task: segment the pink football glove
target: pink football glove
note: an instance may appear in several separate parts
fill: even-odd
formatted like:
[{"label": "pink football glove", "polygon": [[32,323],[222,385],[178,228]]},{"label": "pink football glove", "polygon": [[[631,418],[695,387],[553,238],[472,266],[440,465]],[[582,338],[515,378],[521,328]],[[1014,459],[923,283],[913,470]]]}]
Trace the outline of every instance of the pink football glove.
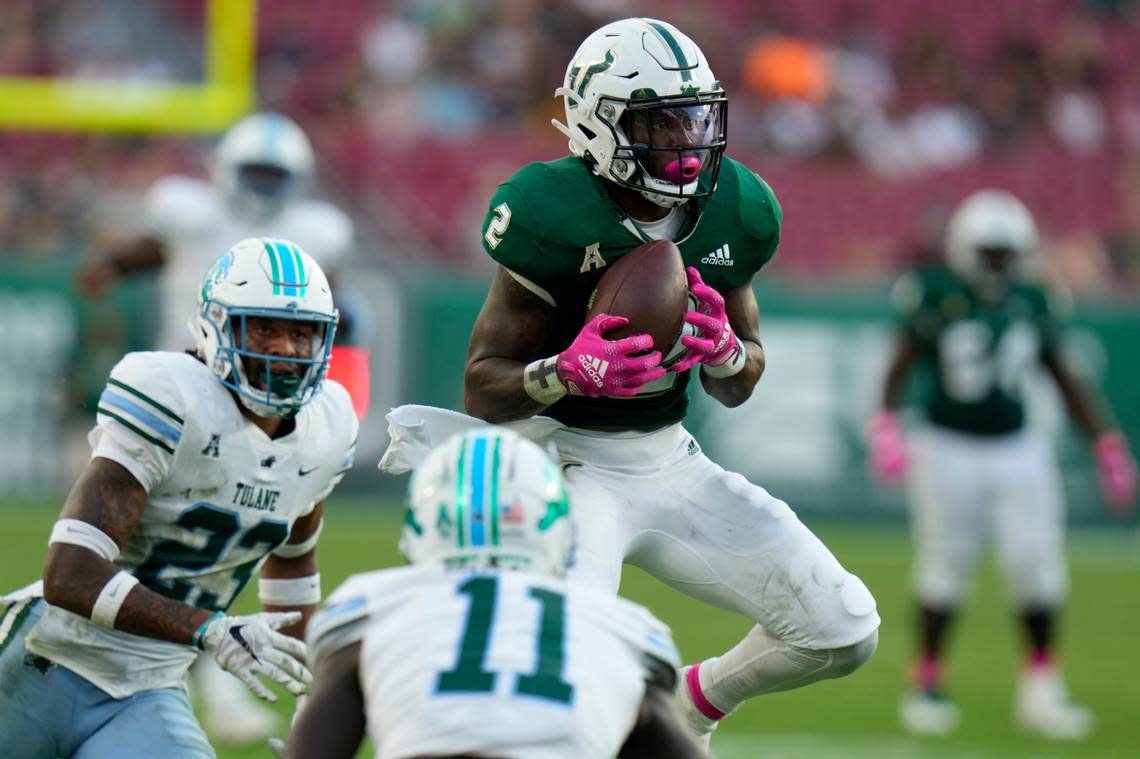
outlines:
[{"label": "pink football glove", "polygon": [[1126,440],[1121,433],[1114,431],[1102,433],[1095,441],[1093,447],[1098,468],[1100,487],[1104,498],[1118,515],[1124,515],[1133,507],[1137,491],[1137,465],[1130,451]]},{"label": "pink football glove", "polygon": [[616,340],[605,339],[604,333],[627,325],[630,321],[626,317],[598,314],[585,325],[570,346],[557,356],[557,375],[570,394],[592,397],[627,397],[637,395],[645,384],[665,376],[665,370],[659,366],[663,355],[658,351],[642,355],[636,355],[654,348],[652,337],[647,334],[635,335]]},{"label": "pink football glove", "polygon": [[739,347],[739,342],[727,318],[724,299],[720,293],[704,283],[696,267],[688,267],[686,271],[690,292],[697,301],[697,310],[689,310],[684,316],[684,321],[693,326],[700,332],[699,336],[684,336],[681,340],[688,350],[684,356],[671,367],[671,371],[681,373],[700,363],[710,366],[719,366],[731,360]]},{"label": "pink football glove", "polygon": [[898,483],[902,479],[907,467],[907,456],[904,431],[896,413],[889,410],[883,410],[876,414],[867,425],[867,441],[869,448],[869,461],[872,472],[878,479],[891,484]]}]

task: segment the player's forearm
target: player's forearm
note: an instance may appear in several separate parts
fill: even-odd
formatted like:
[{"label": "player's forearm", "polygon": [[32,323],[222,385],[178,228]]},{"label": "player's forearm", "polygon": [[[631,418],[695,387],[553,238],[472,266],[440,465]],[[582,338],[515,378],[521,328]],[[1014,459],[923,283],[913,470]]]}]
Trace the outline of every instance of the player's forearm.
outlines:
[{"label": "player's forearm", "polygon": [[143,236],[108,250],[102,259],[120,275],[127,275],[159,269],[165,263],[165,245],[160,239],[150,236]]},{"label": "player's forearm", "polygon": [[912,368],[918,358],[918,349],[911,336],[903,334],[897,343],[885,377],[882,394],[882,408],[887,409],[898,409],[902,404],[906,381]]},{"label": "player's forearm", "polygon": [[1090,440],[1094,440],[1111,428],[1107,415],[1094,398],[1092,394],[1078,378],[1069,370],[1058,354],[1046,358],[1046,366],[1051,370],[1067,410],[1078,426]]},{"label": "player's forearm", "polygon": [[[85,548],[73,545],[56,543],[50,547],[44,574],[44,598],[48,603],[90,619],[97,601],[109,583],[120,571],[117,566]],[[112,621],[114,629],[142,636],[189,645],[194,633],[211,612],[174,601],[136,584],[130,589]]]},{"label": "player's forearm", "polygon": [[350,759],[355,756],[365,734],[364,698],[360,688],[359,669],[360,643],[354,643],[319,660],[315,666],[315,679],[305,707],[297,715],[286,743],[288,759]]},{"label": "player's forearm", "polygon": [[531,417],[542,412],[548,406],[533,399],[525,391],[523,377],[525,366],[522,362],[499,358],[486,358],[471,361],[466,368],[464,402],[466,411],[471,415],[492,423],[499,423]]},{"label": "player's forearm", "polygon": [[262,568],[259,579],[259,594],[264,610],[268,612],[279,612],[297,611],[302,614],[301,622],[282,628],[279,632],[304,641],[308,622],[319,607],[320,595],[320,582],[315,549],[297,558],[285,559],[271,555]]},{"label": "player's forearm", "polygon": [[727,407],[738,407],[751,396],[758,381],[766,368],[765,354],[761,345],[750,340],[742,339],[746,357],[744,367],[738,372],[728,377],[719,378],[711,376],[705,371],[701,369],[701,378],[702,386],[708,394]]}]

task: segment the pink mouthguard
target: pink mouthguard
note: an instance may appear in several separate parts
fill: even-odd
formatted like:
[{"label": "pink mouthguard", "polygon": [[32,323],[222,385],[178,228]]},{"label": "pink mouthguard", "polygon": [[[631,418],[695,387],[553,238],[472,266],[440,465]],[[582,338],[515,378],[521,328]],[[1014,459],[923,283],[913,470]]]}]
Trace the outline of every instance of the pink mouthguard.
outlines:
[{"label": "pink mouthguard", "polygon": [[695,181],[699,173],[701,165],[700,159],[694,156],[687,156],[679,160],[674,160],[667,164],[664,170],[664,177],[666,181],[674,184],[678,184],[687,183]]}]

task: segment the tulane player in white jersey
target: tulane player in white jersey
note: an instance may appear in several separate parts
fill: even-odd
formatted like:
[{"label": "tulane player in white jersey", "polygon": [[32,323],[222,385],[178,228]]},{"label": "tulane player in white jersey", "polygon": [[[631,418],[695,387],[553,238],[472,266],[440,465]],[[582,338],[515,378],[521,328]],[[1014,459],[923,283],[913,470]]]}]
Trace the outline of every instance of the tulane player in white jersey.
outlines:
[{"label": "tulane player in white jersey", "polygon": [[179,350],[186,349],[185,316],[196,302],[195,284],[206,269],[237,239],[267,236],[288,239],[314,258],[335,284],[335,268],[348,255],[353,235],[352,222],[342,211],[328,203],[303,196],[314,174],[314,154],[308,138],[295,122],[277,113],[256,113],[238,122],[223,136],[214,153],[211,182],[177,174],[160,178],[144,197],[144,234],[103,252],[86,263],[79,279],[85,290],[94,294],[107,290],[124,276],[158,270],[161,293],[159,349]]},{"label": "tulane player in white jersey", "polygon": [[379,759],[572,759],[612,757],[674,759],[706,756],[688,734],[671,700],[679,658],[667,627],[642,607],[611,594],[562,579],[572,555],[574,531],[565,483],[555,463],[535,444],[504,428],[481,427],[454,436],[430,453],[413,475],[400,549],[413,566],[354,575],[335,591],[310,625],[308,638],[315,676],[309,700],[300,711],[286,746],[289,758],[353,758],[366,731]]},{"label": "tulane player in white jersey", "polygon": [[[12,759],[68,757],[214,757],[191,711],[183,683],[189,665],[204,651],[264,699],[275,699],[258,674],[300,695],[309,680],[302,641],[306,619],[321,598],[315,551],[322,518],[322,502],[352,464],[357,424],[347,393],[336,383],[324,381],[338,317],[325,276],[311,257],[284,240],[248,239],[237,243],[213,265],[200,288],[198,311],[191,321],[198,353],[129,353],[115,367],[98,404],[97,425],[91,434],[92,460],[74,487],[53,530],[42,582],[11,595],[0,630],[0,756]],[[250,578],[260,570],[259,595],[267,611],[247,616],[228,616],[225,611]]]},{"label": "tulane player in white jersey", "polygon": [[[143,203],[144,234],[120,243],[85,263],[79,282],[89,295],[106,291],[122,278],[157,270],[160,288],[158,349],[179,351],[189,346],[184,319],[197,300],[196,284],[205,270],[237,239],[267,236],[288,239],[314,258],[335,287],[337,267],[346,259],[353,237],[352,221],[334,205],[304,196],[315,171],[313,148],[303,130],[289,118],[275,113],[256,113],[241,120],[225,133],[214,151],[210,182],[178,174],[161,178],[147,191]],[[203,692],[204,720],[211,735],[230,744],[259,740],[272,733],[277,723],[274,714],[250,698],[244,688],[203,660],[195,668],[195,689]],[[341,314],[331,376],[346,386],[357,405],[359,417],[366,408],[369,384],[366,349],[356,344],[351,325],[366,318],[359,305],[361,298],[345,298],[346,289],[338,287],[337,307]]]}]

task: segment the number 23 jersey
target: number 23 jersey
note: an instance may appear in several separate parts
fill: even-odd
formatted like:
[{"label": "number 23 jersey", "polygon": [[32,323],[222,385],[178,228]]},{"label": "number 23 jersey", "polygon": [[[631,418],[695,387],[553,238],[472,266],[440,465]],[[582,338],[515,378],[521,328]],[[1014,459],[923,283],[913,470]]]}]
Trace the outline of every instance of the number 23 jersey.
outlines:
[{"label": "number 23 jersey", "polygon": [[672,678],[680,660],[667,627],[637,604],[588,587],[523,572],[484,573],[445,569],[436,563],[358,574],[338,588],[309,626],[310,655],[313,661],[359,641],[359,672],[369,730],[377,759],[461,753],[514,759],[568,759],[615,756],[635,723],[649,678]]},{"label": "number 23 jersey", "polygon": [[[272,440],[242,414],[235,399],[200,361],[186,353],[148,352],[128,354],[116,365],[98,403],[97,424],[89,436],[93,457],[107,458],[124,466],[147,491],[147,502],[140,519],[115,563],[138,578],[141,585],[169,598],[211,611],[226,610],[269,555],[287,540],[294,523],[326,497],[351,466],[358,425],[347,392],[335,382],[326,382],[319,393],[297,413],[294,431]],[[118,699],[143,689],[177,686],[197,652],[190,647],[107,629],[65,610],[49,606],[27,639],[28,649],[76,672]]]}]

